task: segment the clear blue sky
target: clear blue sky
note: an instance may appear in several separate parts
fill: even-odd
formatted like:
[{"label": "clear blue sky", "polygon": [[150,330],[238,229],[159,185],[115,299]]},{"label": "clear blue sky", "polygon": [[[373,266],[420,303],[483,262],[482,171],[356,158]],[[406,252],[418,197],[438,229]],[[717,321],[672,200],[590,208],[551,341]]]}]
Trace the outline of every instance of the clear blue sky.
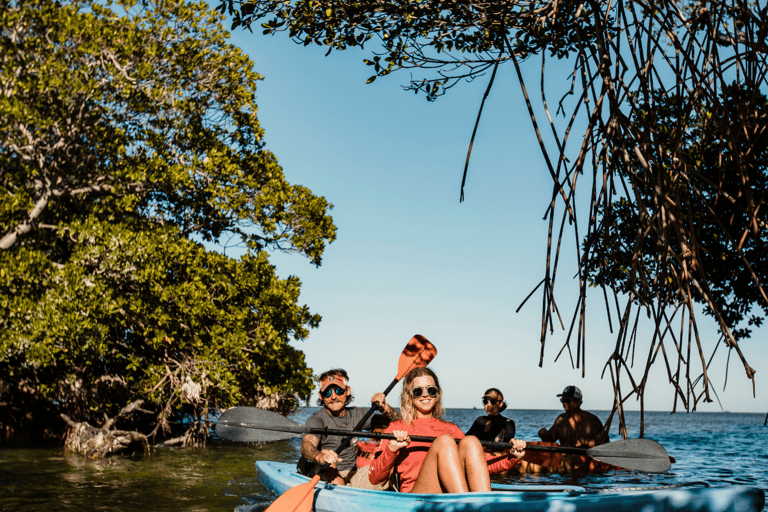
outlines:
[{"label": "clear blue sky", "polygon": [[[332,213],[338,229],[338,240],[329,246],[318,269],[300,256],[273,255],[279,275],[298,275],[302,282],[301,300],[324,319],[306,341],[295,343],[317,374],[335,366],[349,371],[357,405],[365,406],[373,393],[381,390],[395,378],[399,353],[413,334],[423,334],[436,345],[439,353],[431,365],[442,381],[446,407],[482,407],[480,397],[487,387],[499,387],[513,409],[560,409],[556,394],[571,383],[582,388],[585,409],[610,410],[613,392],[608,372],[601,381],[601,372],[616,337],[607,330],[601,296],[594,294],[589,301],[586,376],[572,366],[567,352],[554,362],[567,334],[559,328],[548,338],[543,367],[539,368],[541,295],[540,290],[518,314],[515,310],[544,275],[547,223],[542,220],[551,191],[551,182],[532,129],[512,66],[502,67],[486,107],[474,147],[464,202],[459,204],[459,191],[467,147],[488,77],[462,85],[434,103],[401,89],[409,75],[401,71],[366,86],[371,70],[361,62],[367,55],[354,49],[324,57],[325,49],[296,45],[284,34],[264,37],[256,27],[253,34],[238,29],[230,40],[251,55],[256,70],[266,78],[257,85],[260,121],[266,132],[267,147],[275,153],[290,183],[303,184],[335,205]],[[741,347],[757,372],[757,398],[752,399],[752,387],[734,353],[724,392],[725,352],[721,346],[709,372],[726,411],[768,411],[768,367],[764,329]],[[558,302],[567,329],[575,302],[573,235],[565,243]],[[653,384],[646,393],[647,410],[672,410],[673,392],[660,361],[652,373]],[[717,338],[712,322],[702,334],[710,352]],[[532,81],[528,87],[538,90],[536,63],[527,63]],[[700,411],[720,411],[717,402],[698,406]],[[635,373],[640,373],[647,354],[637,355]],[[399,404],[399,386],[390,394],[390,403]],[[640,406],[632,400],[626,407],[635,411]],[[641,345],[647,351],[648,336]]]}]

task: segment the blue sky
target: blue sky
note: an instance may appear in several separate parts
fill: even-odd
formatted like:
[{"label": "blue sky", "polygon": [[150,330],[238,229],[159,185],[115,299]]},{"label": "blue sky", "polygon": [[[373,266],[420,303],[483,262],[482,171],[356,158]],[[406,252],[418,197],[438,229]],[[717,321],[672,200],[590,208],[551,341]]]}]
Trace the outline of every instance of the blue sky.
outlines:
[{"label": "blue sky", "polygon": [[[584,392],[584,409],[610,410],[613,392],[608,372],[601,381],[602,369],[616,337],[607,330],[602,295],[593,294],[589,301],[585,379],[572,365],[567,351],[554,362],[567,334],[558,327],[547,339],[543,367],[539,368],[541,292],[537,292],[519,313],[514,312],[544,275],[547,225],[543,218],[551,192],[551,181],[533,131],[512,66],[502,67],[486,106],[474,146],[463,204],[458,199],[466,151],[488,77],[460,86],[433,103],[400,88],[409,78],[405,71],[365,84],[372,72],[361,60],[370,56],[354,49],[324,57],[325,49],[296,45],[284,34],[266,37],[256,28],[253,34],[238,29],[231,40],[253,58],[255,70],[266,78],[257,85],[260,121],[266,132],[267,147],[275,153],[290,183],[303,184],[335,205],[332,211],[339,237],[325,252],[322,267],[316,268],[300,256],[273,255],[280,276],[297,275],[303,281],[301,300],[324,319],[305,341],[295,343],[316,373],[343,366],[350,374],[357,405],[365,406],[370,396],[388,385],[396,375],[399,353],[413,334],[423,334],[435,344],[439,353],[431,365],[441,379],[447,407],[481,407],[480,396],[489,387],[501,388],[511,409],[560,409],[556,394],[572,383]],[[725,352],[721,347],[709,373],[726,411],[768,411],[768,361],[763,330],[741,346],[757,374],[757,399],[734,353],[724,392]],[[574,255],[575,240],[572,235],[566,240],[559,278],[558,304],[567,329],[576,299]],[[673,392],[661,363],[656,364],[645,400],[647,410],[672,410]],[[530,89],[538,90],[538,63],[526,63]],[[709,352],[717,338],[714,326],[702,320]],[[699,411],[720,411],[718,402],[699,405]],[[637,355],[635,373],[640,373],[647,354]],[[390,394],[390,403],[398,404],[399,386]],[[626,408],[636,410],[640,405],[630,400]],[[647,335],[641,349],[648,350]]]}]

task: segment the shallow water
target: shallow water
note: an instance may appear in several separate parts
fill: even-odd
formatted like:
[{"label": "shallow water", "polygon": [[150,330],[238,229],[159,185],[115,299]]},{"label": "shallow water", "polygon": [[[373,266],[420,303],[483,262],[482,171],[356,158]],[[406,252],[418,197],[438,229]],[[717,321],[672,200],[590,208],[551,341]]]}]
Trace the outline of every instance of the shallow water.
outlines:
[{"label": "shallow water", "polygon": [[[299,439],[259,445],[235,444],[217,440],[204,449],[188,449],[157,448],[151,454],[92,461],[66,453],[61,449],[0,449],[0,511],[102,510],[229,511],[263,510],[275,499],[258,481],[254,465],[257,460],[295,461],[299,450]],[[667,474],[652,474],[618,471],[588,475],[517,475],[493,478],[500,483],[564,483],[594,488],[667,485],[695,481],[705,481],[715,485],[750,485],[768,490],[768,428],[763,427],[764,414],[709,413],[675,414],[652,412],[646,414],[646,437],[660,442],[677,461]],[[504,415],[516,421],[518,438],[536,440],[538,428],[551,425],[559,411],[506,411]],[[482,409],[452,409],[447,412],[447,419],[466,431]],[[629,437],[638,437],[637,413],[628,413]],[[301,424],[317,408],[308,408],[293,416]],[[610,439],[620,440],[615,420]],[[603,421],[608,413],[595,412]]]}]

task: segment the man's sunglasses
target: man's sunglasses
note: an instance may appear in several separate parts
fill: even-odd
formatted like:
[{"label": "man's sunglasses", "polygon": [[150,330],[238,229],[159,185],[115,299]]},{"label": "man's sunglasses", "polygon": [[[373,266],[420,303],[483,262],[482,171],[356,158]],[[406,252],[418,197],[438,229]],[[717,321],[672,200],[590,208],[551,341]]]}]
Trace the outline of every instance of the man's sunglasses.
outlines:
[{"label": "man's sunglasses", "polygon": [[560,399],[561,403],[569,403],[577,401],[573,398],[562,398]]},{"label": "man's sunglasses", "polygon": [[488,397],[483,397],[482,400],[483,405],[486,405],[490,403],[490,404],[495,406],[497,403],[502,402],[502,400],[490,398]]},{"label": "man's sunglasses", "polygon": [[412,388],[412,395],[417,398],[422,396],[425,390],[429,396],[433,397],[437,396],[438,392],[438,388],[435,386],[430,386],[426,388],[418,387]]},{"label": "man's sunglasses", "polygon": [[347,388],[343,388],[339,386],[335,385],[331,385],[321,392],[322,398],[330,398],[334,392],[338,396],[342,396],[346,392]]}]

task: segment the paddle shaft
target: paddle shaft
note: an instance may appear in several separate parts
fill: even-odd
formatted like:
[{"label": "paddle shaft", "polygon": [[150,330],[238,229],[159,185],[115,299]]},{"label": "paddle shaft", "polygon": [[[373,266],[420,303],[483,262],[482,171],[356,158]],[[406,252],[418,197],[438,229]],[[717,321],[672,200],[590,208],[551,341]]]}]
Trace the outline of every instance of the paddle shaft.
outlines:
[{"label": "paddle shaft", "polygon": [[[351,438],[356,437],[379,439],[397,439],[393,434],[354,430],[355,431],[329,429],[325,428],[311,428],[298,425],[294,427],[290,426],[272,426],[260,424],[238,423],[234,423],[224,422],[224,425],[265,430],[270,430],[303,434],[323,435],[332,436],[343,436],[351,440]],[[589,449],[555,446],[528,445],[525,450],[562,453],[581,455],[589,455]],[[506,442],[480,441],[483,446],[491,450],[504,451],[509,450],[514,445]],[[432,443],[437,437],[411,435],[410,437],[411,441]]]}]

